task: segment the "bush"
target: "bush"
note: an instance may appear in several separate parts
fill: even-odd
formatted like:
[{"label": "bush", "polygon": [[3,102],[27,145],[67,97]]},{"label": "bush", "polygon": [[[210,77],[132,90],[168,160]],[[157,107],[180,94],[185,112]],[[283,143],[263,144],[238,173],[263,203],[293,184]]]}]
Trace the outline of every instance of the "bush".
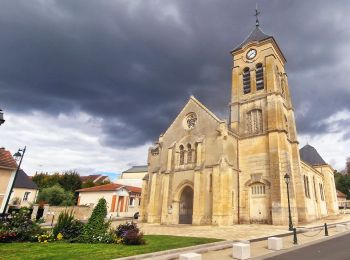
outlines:
[{"label": "bush", "polygon": [[74,197],[72,192],[66,191],[59,185],[57,184],[54,186],[42,189],[39,193],[37,201],[40,202],[40,201],[44,201],[52,205],[56,206],[63,205],[65,206],[74,204]]},{"label": "bush", "polygon": [[126,232],[130,230],[134,230],[136,229],[138,230],[137,224],[132,222],[128,222],[124,224],[120,224],[117,228],[115,233],[118,238],[122,238],[125,234]]},{"label": "bush", "polygon": [[122,224],[117,227],[116,232],[115,232],[117,237],[120,238],[122,243],[128,245],[138,245],[145,244],[145,241],[143,237],[143,233],[138,228],[136,223],[130,222],[132,223],[128,223]]},{"label": "bush", "polygon": [[56,224],[53,229],[53,234],[54,238],[57,238],[60,233],[64,237],[62,238],[69,240],[73,240],[80,236],[82,232],[84,227],[83,223],[75,219],[74,218],[73,211],[71,210],[72,211],[67,211],[61,212],[58,218],[58,220]]},{"label": "bush", "polygon": [[101,198],[96,206],[93,211],[91,216],[88,221],[88,222],[84,227],[84,229],[80,238],[81,242],[95,243],[99,242],[99,239],[105,237],[108,232],[109,226],[110,226],[110,222],[105,223],[105,219],[107,212],[107,204],[105,199]]},{"label": "bush", "polygon": [[8,243],[14,241],[16,241],[17,237],[17,233],[13,232],[15,231],[4,230],[0,230],[0,243]]},{"label": "bush", "polygon": [[31,220],[29,214],[29,208],[23,207],[17,212],[12,212],[11,217],[4,221],[0,222],[0,230],[4,240],[8,240],[11,236],[12,241],[32,241],[34,236],[42,232],[40,226]]},{"label": "bush", "polygon": [[145,241],[143,237],[143,233],[138,230],[139,229],[133,229],[135,230],[130,230],[125,233],[122,239],[122,243],[126,244],[127,245],[140,245],[145,244]]}]

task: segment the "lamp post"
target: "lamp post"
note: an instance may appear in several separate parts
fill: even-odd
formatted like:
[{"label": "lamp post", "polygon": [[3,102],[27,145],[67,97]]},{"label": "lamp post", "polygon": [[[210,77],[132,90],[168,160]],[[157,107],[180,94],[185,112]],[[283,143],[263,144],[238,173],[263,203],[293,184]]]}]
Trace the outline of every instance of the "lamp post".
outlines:
[{"label": "lamp post", "polygon": [[293,227],[291,213],[290,205],[289,188],[290,177],[287,172],[284,176],[284,179],[286,183],[287,187],[287,193],[288,203],[289,219],[289,231],[293,231]]},{"label": "lamp post", "polygon": [[0,110],[0,125],[2,125],[5,121],[3,117],[3,113],[1,109]]},{"label": "lamp post", "polygon": [[2,215],[3,215],[4,218],[5,216],[9,202],[12,192],[17,176],[20,169],[21,164],[26,150],[26,147],[22,148],[24,149],[19,149],[13,156],[17,162],[19,161],[18,167],[17,167],[13,181],[10,189],[9,194],[6,201]]}]

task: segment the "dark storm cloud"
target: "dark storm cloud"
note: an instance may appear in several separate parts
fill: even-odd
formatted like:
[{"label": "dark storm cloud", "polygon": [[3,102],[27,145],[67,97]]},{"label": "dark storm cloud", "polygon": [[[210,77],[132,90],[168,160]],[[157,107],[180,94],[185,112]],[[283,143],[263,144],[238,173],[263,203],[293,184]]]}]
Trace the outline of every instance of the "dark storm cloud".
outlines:
[{"label": "dark storm cloud", "polygon": [[[243,40],[254,27],[254,16],[255,1],[90,1],[86,0],[76,1],[21,1],[7,0],[0,3],[0,103],[2,108],[22,113],[38,110],[53,114],[79,109],[94,116],[103,118],[104,142],[112,146],[135,146],[154,139],[166,129],[191,94],[196,96],[211,109],[223,117],[227,117],[227,105],[229,101],[231,80],[231,60],[229,51]],[[288,61],[287,68],[294,104],[297,112],[298,133],[316,134],[330,131],[317,122],[330,116],[339,110],[350,109],[350,93],[347,86],[349,66],[340,68],[339,64],[349,58],[350,54],[346,47],[350,44],[349,22],[346,13],[350,6],[347,1],[338,1],[334,4],[327,1],[259,1],[262,14],[260,18],[263,30],[276,38]]]}]

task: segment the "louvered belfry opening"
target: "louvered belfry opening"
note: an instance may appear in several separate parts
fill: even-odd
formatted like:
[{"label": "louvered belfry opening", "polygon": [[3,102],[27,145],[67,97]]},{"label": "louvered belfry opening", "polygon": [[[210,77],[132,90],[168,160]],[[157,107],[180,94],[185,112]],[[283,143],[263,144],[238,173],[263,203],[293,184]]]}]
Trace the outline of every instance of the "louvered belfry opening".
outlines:
[{"label": "louvered belfry opening", "polygon": [[264,82],[263,67],[261,63],[258,63],[256,66],[256,88],[257,90],[261,90],[264,89]]},{"label": "louvered belfry opening", "polygon": [[250,71],[248,67],[246,67],[245,69],[244,67],[243,74],[243,90],[244,94],[250,93],[251,89],[251,88]]}]

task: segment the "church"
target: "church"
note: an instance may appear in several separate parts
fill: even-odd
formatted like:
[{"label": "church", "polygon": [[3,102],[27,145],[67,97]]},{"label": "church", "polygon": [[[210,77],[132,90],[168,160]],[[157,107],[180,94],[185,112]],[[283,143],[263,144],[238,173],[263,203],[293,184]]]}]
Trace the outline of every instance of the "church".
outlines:
[{"label": "church", "polygon": [[[243,223],[257,223],[279,225],[289,224],[289,204],[293,224],[308,222],[328,216],[338,214],[338,204],[332,167],[326,163],[314,148],[308,145],[299,150],[293,105],[290,94],[287,74],[285,70],[286,59],[275,38],[262,32],[257,18],[255,28],[242,43],[232,50],[232,82],[228,121],[222,120],[192,96],[165,132],[148,152],[148,171],[143,180],[140,218],[142,222],[167,224],[220,225],[231,225]],[[289,175],[288,189],[285,179]]]}]

